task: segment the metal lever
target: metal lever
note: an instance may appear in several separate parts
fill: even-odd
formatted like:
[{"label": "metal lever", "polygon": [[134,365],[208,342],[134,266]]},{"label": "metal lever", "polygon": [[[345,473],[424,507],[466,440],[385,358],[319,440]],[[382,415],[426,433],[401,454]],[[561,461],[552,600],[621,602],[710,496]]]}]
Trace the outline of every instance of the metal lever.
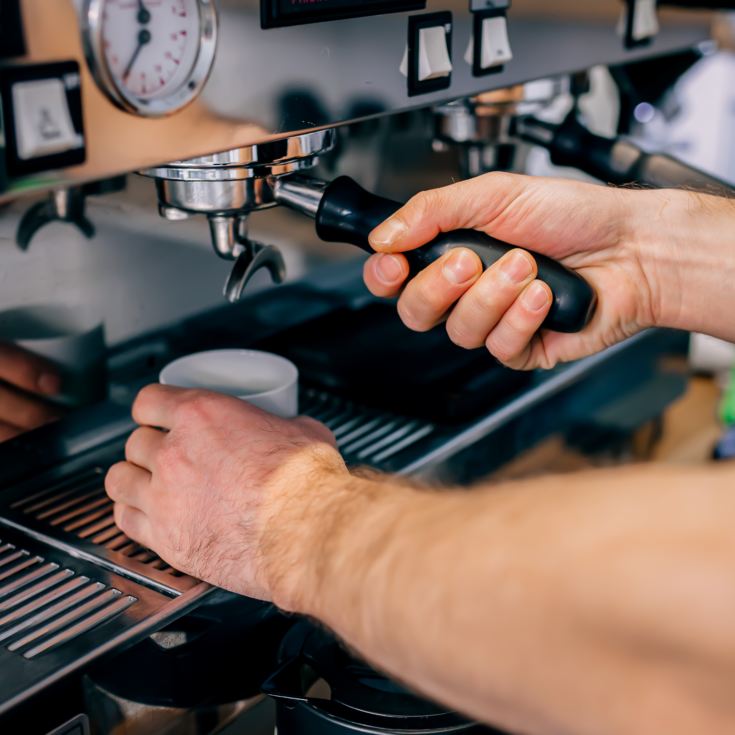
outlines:
[{"label": "metal lever", "polygon": [[41,228],[53,222],[63,222],[74,225],[86,238],[91,239],[95,234],[95,227],[85,214],[86,197],[99,196],[121,191],[126,187],[126,176],[120,176],[86,184],[81,186],[55,190],[50,193],[46,200],[36,203],[27,210],[20,220],[16,234],[16,242],[19,248],[24,251],[28,249],[33,238]]},{"label": "metal lever", "polygon": [[547,149],[551,155],[551,161],[556,165],[574,167],[604,182],[616,185],[625,185],[633,183],[656,188],[686,188],[716,194],[732,194],[732,184],[701,171],[666,154],[649,153],[626,138],[606,138],[590,132],[577,116],[576,110],[572,110],[561,125],[529,117],[517,119],[515,134],[524,141]]},{"label": "metal lever", "polygon": [[286,277],[286,266],[282,254],[276,247],[255,242],[251,240],[240,239],[238,244],[241,248],[224,288],[224,295],[231,304],[239,301],[247,284],[260,269],[267,269],[274,283],[279,284],[283,283]]},{"label": "metal lever", "polygon": [[76,226],[86,238],[91,239],[95,234],[95,227],[85,215],[85,194],[81,188],[58,189],[50,193],[47,199],[31,206],[24,214],[19,223],[16,235],[16,241],[19,248],[23,251],[27,251],[33,238],[40,229],[48,224],[57,221],[65,222]]}]

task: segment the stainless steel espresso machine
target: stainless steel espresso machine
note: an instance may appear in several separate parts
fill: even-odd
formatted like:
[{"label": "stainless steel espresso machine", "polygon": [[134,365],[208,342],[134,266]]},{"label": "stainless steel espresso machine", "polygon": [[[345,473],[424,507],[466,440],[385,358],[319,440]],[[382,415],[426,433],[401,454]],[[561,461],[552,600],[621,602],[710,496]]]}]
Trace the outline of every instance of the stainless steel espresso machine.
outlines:
[{"label": "stainless steel espresso machine", "polygon": [[[256,602],[236,598],[180,573],[116,529],[102,483],[106,468],[119,459],[132,424],[128,410],[136,392],[175,356],[213,347],[256,346],[286,354],[302,371],[301,410],[330,425],[349,464],[457,483],[485,476],[553,433],[585,450],[623,446],[635,430],[657,419],[684,387],[681,335],[652,331],[599,355],[543,374],[518,374],[500,367],[486,354],[455,349],[440,330],[416,336],[399,325],[391,307],[370,297],[361,284],[357,245],[365,249],[368,231],[414,191],[494,169],[524,170],[530,150],[546,150],[557,165],[573,167],[606,182],[720,188],[727,185],[665,156],[650,155],[630,141],[594,135],[582,122],[577,103],[589,90],[588,70],[601,65],[621,70],[660,59],[700,56],[709,50],[707,15],[667,14],[656,0],[600,0],[597,4],[512,0],[2,0],[0,7],[0,200],[9,235],[0,250],[0,285],[22,277],[24,258],[38,257],[39,241],[50,233],[73,233],[83,263],[139,216],[144,223],[135,235],[120,237],[113,263],[130,287],[155,270],[155,289],[179,294],[158,325],[129,330],[110,346],[108,398],[70,413],[62,421],[0,444],[0,733],[274,733],[295,733],[490,732],[409,693],[354,659],[322,630]],[[553,329],[582,330],[596,300],[585,282],[551,261],[542,265],[555,294]],[[316,262],[295,277],[278,242],[284,229]],[[466,232],[422,250],[416,268],[465,237]],[[506,247],[494,241],[471,241],[490,262]],[[207,244],[185,258],[176,238]],[[562,105],[562,116],[544,114]]]}]

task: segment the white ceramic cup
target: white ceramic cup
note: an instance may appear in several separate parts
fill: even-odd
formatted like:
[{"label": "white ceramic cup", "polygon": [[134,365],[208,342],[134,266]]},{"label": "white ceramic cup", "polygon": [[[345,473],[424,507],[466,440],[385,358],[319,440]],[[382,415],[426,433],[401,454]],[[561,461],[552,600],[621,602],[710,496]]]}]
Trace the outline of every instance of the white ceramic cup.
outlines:
[{"label": "white ceramic cup", "polygon": [[161,371],[159,380],[162,384],[185,388],[195,388],[209,390],[240,398],[268,412],[284,418],[292,418],[298,416],[298,370],[294,364],[285,358],[268,352],[240,349],[223,349],[192,354],[176,360],[168,365]]},{"label": "white ceramic cup", "polygon": [[10,309],[0,313],[0,341],[11,342],[28,351],[44,358],[58,371],[61,379],[61,393],[52,400],[71,407],[87,405],[106,398],[107,390],[106,351],[104,324],[85,308],[58,304],[39,304]]}]

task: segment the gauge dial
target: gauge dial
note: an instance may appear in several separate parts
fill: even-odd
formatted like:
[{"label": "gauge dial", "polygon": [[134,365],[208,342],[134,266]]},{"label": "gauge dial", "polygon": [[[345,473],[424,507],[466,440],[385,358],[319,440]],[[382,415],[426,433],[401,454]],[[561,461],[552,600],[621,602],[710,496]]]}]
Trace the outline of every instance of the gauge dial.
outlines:
[{"label": "gauge dial", "polygon": [[104,91],[118,104],[130,111],[149,116],[165,115],[180,109],[197,96],[207,78],[214,58],[216,27],[216,17],[212,0],[88,0],[86,39],[92,68]]}]

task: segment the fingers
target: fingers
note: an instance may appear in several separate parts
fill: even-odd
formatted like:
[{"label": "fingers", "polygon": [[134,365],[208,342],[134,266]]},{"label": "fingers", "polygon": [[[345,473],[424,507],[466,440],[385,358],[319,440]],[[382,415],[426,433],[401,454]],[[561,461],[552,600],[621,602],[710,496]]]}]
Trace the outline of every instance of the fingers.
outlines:
[{"label": "fingers", "polygon": [[370,244],[377,252],[398,252],[414,249],[430,241],[440,233],[463,228],[480,228],[486,226],[516,198],[526,185],[527,177],[503,173],[491,173],[471,180],[460,182],[444,188],[422,192],[414,197],[396,213],[372,232],[370,236]]},{"label": "fingers", "polygon": [[146,515],[138,509],[121,503],[116,503],[114,507],[114,516],[115,522],[119,529],[129,537],[144,546],[150,548],[153,540],[149,521]]},{"label": "fingers", "polygon": [[25,432],[16,426],[6,422],[0,421],[0,443],[4,442],[17,436]]},{"label": "fingers", "polygon": [[505,365],[514,369],[528,369],[536,366],[538,354],[532,365],[530,359],[538,343],[536,335],[548,313],[552,302],[552,294],[548,285],[541,281],[535,280],[527,286],[521,295],[506,312],[487,338],[486,343],[487,349]]},{"label": "fingers", "polygon": [[391,298],[398,294],[409,274],[409,268],[408,263],[403,255],[377,254],[370,257],[366,262],[363,269],[363,277],[368,288],[373,295],[383,298]]},{"label": "fingers", "polygon": [[105,489],[110,498],[118,503],[122,503],[140,509],[145,508],[151,481],[151,474],[147,471],[128,462],[120,462],[110,468],[105,478]]},{"label": "fingers", "polygon": [[534,258],[524,250],[516,249],[506,254],[484,273],[474,285],[461,298],[448,318],[446,328],[451,340],[459,346],[468,349],[475,349],[484,345],[489,334],[498,324],[506,312],[536,276],[537,270]]},{"label": "fingers", "polygon": [[61,388],[61,382],[59,376],[50,364],[38,356],[31,354],[12,344],[0,343],[0,379],[23,390],[33,393],[50,396],[57,395]]},{"label": "fingers", "polygon": [[23,393],[8,385],[0,384],[0,420],[27,431],[49,423],[60,418],[61,414],[58,409],[37,398]]},{"label": "fingers", "polygon": [[475,283],[482,273],[483,267],[479,257],[469,249],[459,248],[449,252],[416,275],[407,285],[398,302],[398,311],[405,325],[416,331],[427,331],[440,322],[450,307]]},{"label": "fingers", "polygon": [[125,449],[125,454],[127,461],[151,472],[156,468],[156,458],[163,446],[166,436],[164,433],[159,430],[146,426],[138,429],[131,434],[127,441]]},{"label": "fingers", "polygon": [[132,417],[138,424],[156,427],[163,429],[170,429],[174,426],[176,412],[188,390],[169,386],[154,384],[143,388],[138,395],[132,407]]}]

